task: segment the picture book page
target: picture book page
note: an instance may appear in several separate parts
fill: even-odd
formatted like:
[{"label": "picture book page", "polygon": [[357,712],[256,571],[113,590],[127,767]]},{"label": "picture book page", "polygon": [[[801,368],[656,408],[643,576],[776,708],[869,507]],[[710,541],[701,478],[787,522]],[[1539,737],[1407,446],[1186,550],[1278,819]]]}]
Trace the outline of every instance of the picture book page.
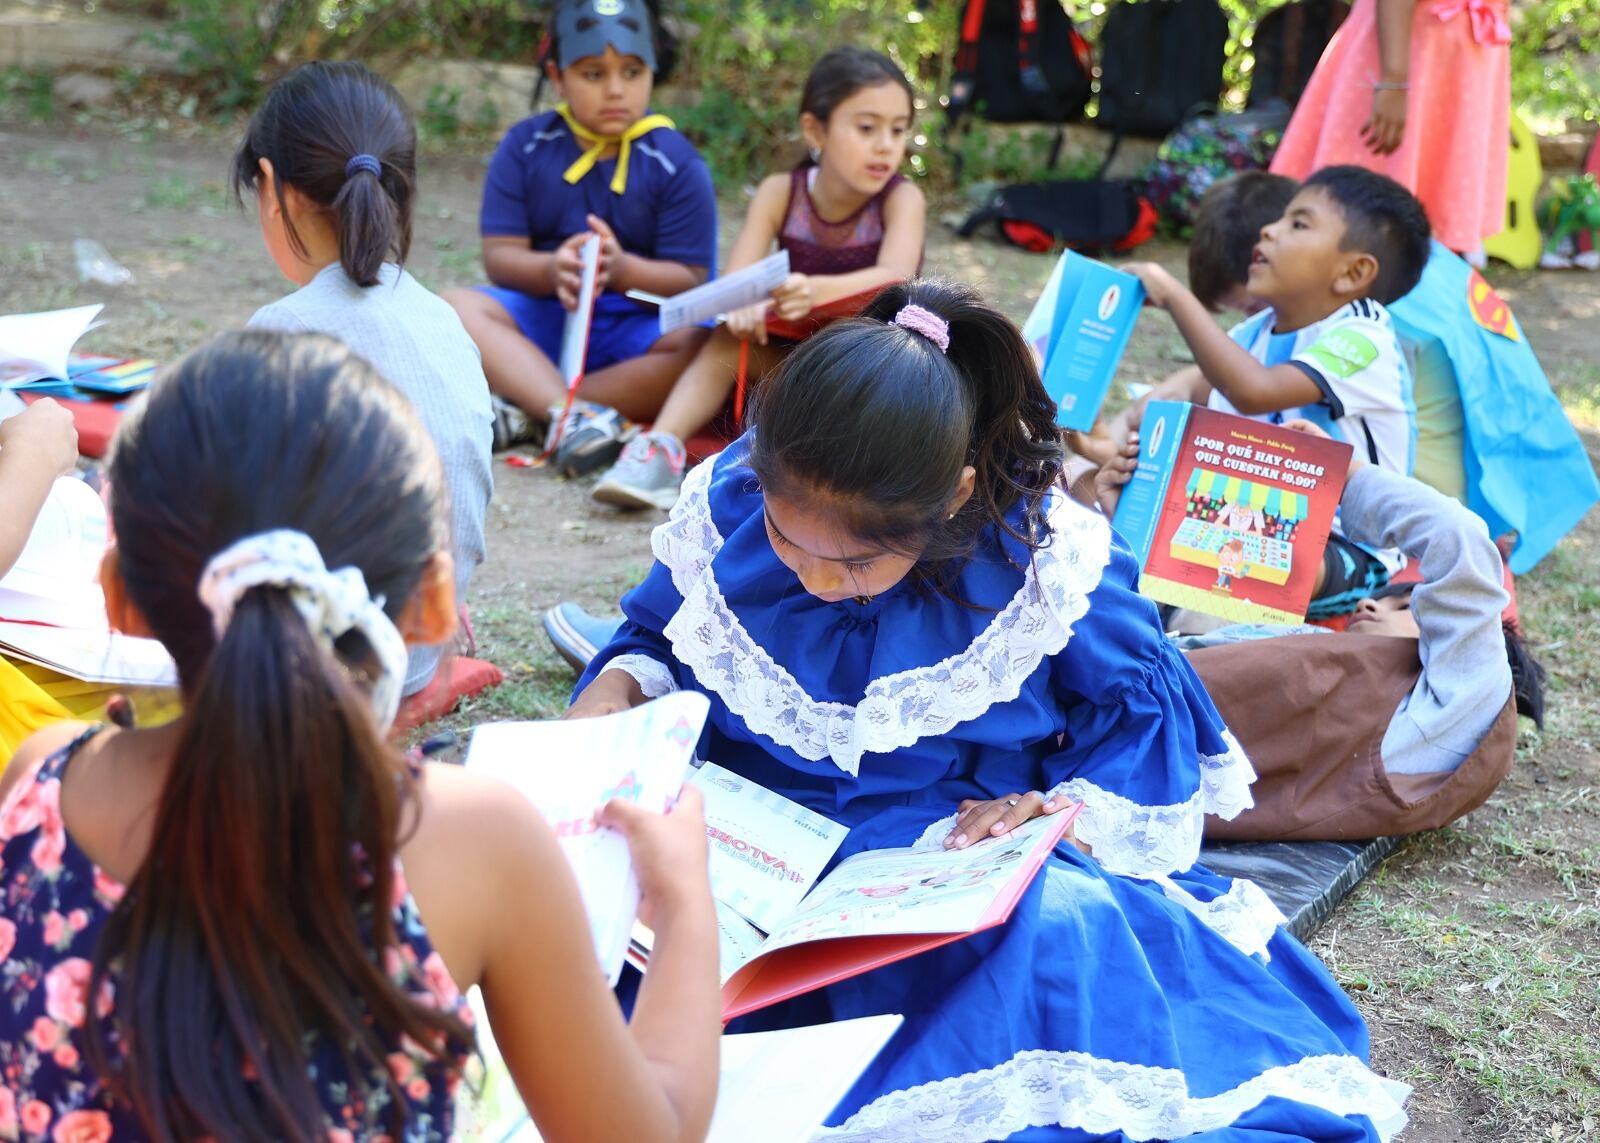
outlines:
[{"label": "picture book page", "polygon": [[107,632],[108,622],[98,576],[108,537],[108,521],[105,506],[96,492],[76,477],[60,477],[55,481],[12,568],[0,580],[0,619]]},{"label": "picture book page", "polygon": [[661,300],[660,329],[663,334],[712,319],[726,313],[764,300],[790,275],[789,252],[781,250],[748,267],[714,279],[698,287]]},{"label": "picture book page", "polygon": [[849,830],[793,801],[714,764],[706,762],[689,779],[704,795],[713,895],[765,932],[791,913],[818,878]]},{"label": "picture book page", "polygon": [[1070,810],[1034,819],[1003,837],[989,838],[959,850],[888,850],[863,852],[845,860],[826,876],[786,920],[769,935],[761,954],[812,941],[855,937],[966,932],[978,927],[995,905],[1022,893],[1037,866],[1066,829],[1076,812]]},{"label": "picture book page", "polygon": [[638,907],[639,892],[625,838],[597,823],[596,812],[612,798],[627,798],[654,812],[664,811],[681,787],[709,707],[708,699],[694,692],[678,692],[621,713],[583,720],[485,724],[475,729],[465,765],[505,781],[528,797],[552,826],[577,878],[602,966],[613,984],[619,975]]}]

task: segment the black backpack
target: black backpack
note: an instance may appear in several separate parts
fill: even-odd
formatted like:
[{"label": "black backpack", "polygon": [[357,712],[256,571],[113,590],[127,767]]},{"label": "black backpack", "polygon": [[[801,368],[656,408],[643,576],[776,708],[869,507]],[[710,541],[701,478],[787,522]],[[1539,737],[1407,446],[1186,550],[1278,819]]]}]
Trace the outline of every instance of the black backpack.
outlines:
[{"label": "black backpack", "polygon": [[1112,5],[1102,32],[1098,123],[1118,135],[1164,138],[1198,107],[1215,108],[1220,99],[1228,22],[1216,0],[1141,0]]},{"label": "black backpack", "polygon": [[1090,96],[1093,64],[1089,46],[1073,26],[1059,0],[967,0],[962,11],[960,36],[950,88],[946,122],[952,127],[968,113],[995,123],[1062,123],[1081,117]]},{"label": "black backpack", "polygon": [[1262,16],[1253,37],[1252,48],[1254,60],[1247,106],[1252,109],[1280,102],[1292,108],[1301,96],[1325,48],[1350,11],[1348,0],[1294,0]]},{"label": "black backpack", "polygon": [[958,230],[959,237],[969,238],[985,223],[996,222],[1002,235],[1014,244],[1039,253],[1063,246],[1082,251],[1127,251],[1154,236],[1157,215],[1134,181],[1093,179],[1044,182],[1007,185],[994,189],[984,204],[969,214]]}]

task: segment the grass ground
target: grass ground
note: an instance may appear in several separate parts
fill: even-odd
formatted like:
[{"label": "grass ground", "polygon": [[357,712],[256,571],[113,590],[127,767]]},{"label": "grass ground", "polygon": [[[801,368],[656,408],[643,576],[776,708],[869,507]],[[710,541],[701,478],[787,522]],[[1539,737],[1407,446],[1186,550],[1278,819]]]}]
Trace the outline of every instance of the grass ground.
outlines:
[{"label": "grass ground", "polygon": [[[1600,519],[1593,513],[1547,561],[1519,582],[1523,618],[1535,650],[1551,671],[1550,719],[1542,735],[1525,726],[1513,775],[1489,803],[1454,827],[1411,841],[1344,903],[1312,944],[1369,1018],[1377,1067],[1416,1086],[1408,1139],[1438,1143],[1468,1139],[1574,1140],[1600,1137],[1600,677]],[[261,249],[252,213],[233,210],[223,188],[232,141],[203,131],[181,135],[148,123],[127,127],[46,122],[50,110],[13,99],[0,116],[0,313],[104,300],[109,323],[86,338],[85,348],[172,357],[288,290]],[[538,624],[542,610],[562,598],[606,608],[647,569],[649,519],[593,511],[582,488],[542,472],[497,466],[488,561],[474,581],[471,601],[482,652],[506,669],[508,683],[454,715],[445,725],[458,729],[486,719],[551,716],[563,707],[572,676],[548,649]],[[1600,445],[1600,275],[1526,275],[1493,269],[1489,276],[1514,307],[1593,458]],[[425,158],[411,268],[434,289],[475,280],[478,271],[475,220],[483,154],[432,153]],[[936,224],[929,235],[927,270],[973,281],[1011,315],[1022,318],[1048,270],[1048,260],[985,241],[960,242]],[[1124,365],[1127,377],[1150,382],[1185,360],[1182,343],[1164,317],[1148,316],[1139,325]],[[71,240],[95,237],[135,273],[134,283],[116,289],[79,285],[72,267]],[[1181,270],[1183,248],[1159,243],[1145,252]],[[731,188],[723,216],[734,223],[742,211],[737,188]]]}]

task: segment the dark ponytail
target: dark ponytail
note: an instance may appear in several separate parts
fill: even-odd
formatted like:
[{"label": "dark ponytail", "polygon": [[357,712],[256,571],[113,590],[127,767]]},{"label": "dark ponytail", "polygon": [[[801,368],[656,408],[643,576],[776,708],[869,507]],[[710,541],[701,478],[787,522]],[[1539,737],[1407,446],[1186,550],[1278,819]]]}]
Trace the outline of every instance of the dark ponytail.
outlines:
[{"label": "dark ponytail", "polygon": [[408,1037],[435,1058],[467,1049],[472,1034],[459,1020],[414,998],[385,971],[400,946],[393,919],[396,851],[415,807],[414,781],[374,718],[367,690],[375,658],[363,635],[347,633],[331,654],[320,648],[283,588],[257,587],[243,593],[220,640],[196,589],[210,558],[245,536],[287,527],[310,535],[330,568],[355,566],[391,617],[399,616],[443,542],[440,467],[408,402],[368,365],[330,338],[249,332],[224,335],[175,364],[120,433],[111,462],[112,516],[127,595],[178,662],[186,718],[151,826],[149,854],[108,921],[95,954],[90,996],[114,980],[114,1006],[91,1005],[90,1062],[137,1114],[152,1140],[320,1138],[323,1112],[307,1058],[308,1034],[342,1057],[353,1101],[360,1100],[399,1137],[406,1103],[386,1063],[386,1047]]},{"label": "dark ponytail", "polygon": [[1545,707],[1544,684],[1548,673],[1528,649],[1517,628],[1508,621],[1502,621],[1502,630],[1513,681],[1513,693],[1518,713],[1531,719],[1539,729],[1543,731]]},{"label": "dark ponytail", "polygon": [[[834,324],[801,344],[757,390],[752,404],[752,467],[766,490],[780,497],[826,496],[842,527],[856,539],[904,554],[917,554],[925,571],[970,553],[980,534],[992,528],[1034,550],[1046,541],[1043,498],[1061,476],[1063,455],[1052,402],[1017,327],[967,287],[941,280],[921,280],[886,288],[854,319]],[[948,322],[948,349],[892,320],[906,305],[916,305]],[[966,465],[976,469],[975,493],[953,520],[946,517]]]},{"label": "dark ponytail", "polygon": [[[361,286],[377,285],[380,267],[387,261],[403,262],[409,252],[415,184],[416,131],[408,107],[388,82],[358,63],[317,61],[299,66],[276,83],[249,124],[234,158],[231,180],[234,196],[242,201],[244,189],[257,187],[262,157],[272,162],[280,207],[285,205],[285,187],[292,187],[333,215],[344,273]],[[285,209],[286,230],[297,253],[306,250]],[[362,156],[369,156],[378,170],[372,171]]]}]

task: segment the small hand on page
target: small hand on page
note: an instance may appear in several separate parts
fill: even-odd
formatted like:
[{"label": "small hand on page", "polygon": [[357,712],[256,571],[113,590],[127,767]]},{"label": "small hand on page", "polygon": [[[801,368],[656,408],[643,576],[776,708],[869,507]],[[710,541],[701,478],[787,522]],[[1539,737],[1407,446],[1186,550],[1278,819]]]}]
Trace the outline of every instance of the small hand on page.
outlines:
[{"label": "small hand on page", "polygon": [[764,345],[768,343],[766,316],[772,305],[771,300],[764,300],[754,304],[731,311],[726,314],[724,320],[728,332],[740,340],[754,340],[757,344]]},{"label": "small hand on page", "polygon": [[979,840],[999,836],[1017,828],[1033,818],[1057,813],[1073,804],[1072,800],[1062,795],[1054,795],[1048,798],[1036,790],[1020,794],[1014,793],[1001,798],[986,800],[966,799],[959,804],[955,827],[943,841],[944,849],[962,849]]}]

